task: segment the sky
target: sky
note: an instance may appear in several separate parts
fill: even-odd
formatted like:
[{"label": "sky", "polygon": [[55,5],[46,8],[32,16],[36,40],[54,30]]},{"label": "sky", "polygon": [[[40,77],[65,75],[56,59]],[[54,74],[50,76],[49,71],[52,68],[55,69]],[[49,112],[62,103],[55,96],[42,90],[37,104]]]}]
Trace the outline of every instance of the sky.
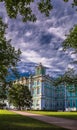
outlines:
[{"label": "sky", "polygon": [[26,73],[34,73],[35,67],[37,65],[41,62],[43,66],[45,66],[47,69],[47,74],[49,74],[53,77],[58,76],[64,73],[69,67],[72,68],[76,69],[77,67],[77,66],[72,64],[71,62],[75,60],[77,56],[77,55],[72,53],[73,51],[74,50],[70,49],[65,52],[62,49],[62,43],[66,37],[65,38],[65,34],[68,34],[70,29],[72,28],[74,24],[77,24],[77,11],[71,7],[71,4],[70,4],[72,0],[66,4],[61,0],[52,0],[52,1],[54,7],[52,11],[51,12],[49,17],[46,17],[39,12],[36,7],[36,3],[32,4],[33,13],[34,12],[37,16],[37,21],[34,23],[31,22],[23,23],[21,20],[19,15],[16,19],[10,19],[7,15],[6,10],[3,3],[0,3],[0,16],[4,18],[3,19],[8,25],[7,33],[6,35],[7,39],[12,39],[11,45],[12,44],[16,49],[20,48],[22,52],[21,57],[21,61],[19,62],[17,67],[21,74]]}]

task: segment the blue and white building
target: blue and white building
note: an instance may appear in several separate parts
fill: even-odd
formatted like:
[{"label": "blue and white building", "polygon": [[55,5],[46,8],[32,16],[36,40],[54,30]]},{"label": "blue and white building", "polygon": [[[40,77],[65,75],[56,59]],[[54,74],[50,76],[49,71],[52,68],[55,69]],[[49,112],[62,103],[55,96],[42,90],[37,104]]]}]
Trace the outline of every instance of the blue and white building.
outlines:
[{"label": "blue and white building", "polygon": [[55,87],[53,87],[51,78],[50,77],[45,75],[45,73],[44,69],[41,65],[36,68],[36,72],[35,76],[29,77],[29,88],[31,92],[33,99],[33,104],[32,109],[39,110],[54,110],[55,108]]},{"label": "blue and white building", "polygon": [[[32,95],[33,101],[32,109],[37,110],[51,110],[55,111],[59,110],[64,111],[76,111],[77,109],[77,86],[67,86],[61,85],[56,87],[51,83],[53,83],[53,79],[47,75],[46,76],[46,71],[45,67],[41,64],[35,68],[35,75],[31,76],[28,78],[24,77],[19,80],[19,83],[22,83],[28,85],[29,89],[30,90]],[[17,80],[16,82],[18,82]]]}]

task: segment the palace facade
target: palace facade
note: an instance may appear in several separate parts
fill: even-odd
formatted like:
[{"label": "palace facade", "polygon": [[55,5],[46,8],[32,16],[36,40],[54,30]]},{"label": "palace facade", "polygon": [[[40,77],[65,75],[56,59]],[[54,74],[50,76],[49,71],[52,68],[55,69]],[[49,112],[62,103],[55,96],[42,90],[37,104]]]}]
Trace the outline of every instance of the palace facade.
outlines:
[{"label": "palace facade", "polygon": [[32,99],[33,97],[33,102],[32,109],[37,110],[49,110],[56,111],[54,110],[70,111],[76,111],[77,109],[77,90],[75,86],[66,86],[62,85],[58,86],[57,87],[53,86],[52,81],[53,83],[53,79],[47,75],[46,76],[46,71],[45,67],[41,64],[35,68],[35,75],[33,76],[28,77],[30,78],[23,77],[15,82],[18,83],[18,82],[22,84],[28,85],[30,92],[31,90]]}]

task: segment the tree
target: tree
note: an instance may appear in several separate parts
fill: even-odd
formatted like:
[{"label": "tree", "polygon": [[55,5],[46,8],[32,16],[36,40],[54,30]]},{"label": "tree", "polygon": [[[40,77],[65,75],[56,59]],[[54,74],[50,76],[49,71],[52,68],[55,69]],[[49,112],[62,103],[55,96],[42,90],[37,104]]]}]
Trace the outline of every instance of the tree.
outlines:
[{"label": "tree", "polygon": [[63,84],[67,86],[68,85],[73,85],[77,87],[77,75],[75,74],[73,69],[67,69],[69,70],[65,72],[65,73],[54,80],[53,84],[56,86]]},{"label": "tree", "polygon": [[[77,6],[77,0],[73,0],[72,3],[72,7]],[[71,0],[62,0],[65,2],[69,2]]]},{"label": "tree", "polygon": [[[36,17],[33,13],[32,11],[31,4],[35,1],[33,0],[0,0],[0,2],[4,2],[7,12],[8,16],[11,18],[16,18],[19,13],[22,17],[22,19],[24,22],[29,21],[34,21],[32,22],[36,21]],[[40,2],[36,1],[37,5],[37,7],[41,13],[43,13],[47,16],[49,16],[49,13],[52,8],[51,1],[52,0],[40,0]]]},{"label": "tree", "polygon": [[[73,54],[77,54],[77,25],[75,25],[70,31],[68,35],[65,36],[67,36],[65,40],[64,40],[62,45],[64,50],[66,51],[66,50],[70,48],[73,49],[74,49],[73,52]],[[77,64],[77,59],[72,62],[72,63]]]},{"label": "tree", "polygon": [[20,58],[20,53],[21,53],[19,49],[18,50],[14,50],[16,49],[10,44],[11,42],[11,40],[7,40],[5,36],[6,32],[7,25],[6,24],[2,22],[2,18],[0,18],[0,81],[3,85],[3,82],[5,85],[6,81],[6,79],[7,75],[11,72],[9,71],[15,72],[15,67]]},{"label": "tree", "polygon": [[30,108],[32,104],[32,98],[31,93],[28,88],[27,86],[20,84],[13,84],[11,88],[9,88],[8,95],[9,98],[8,99],[10,103],[11,103],[16,107],[21,110],[23,108]]},{"label": "tree", "polygon": [[64,49],[73,48],[74,48],[76,53],[77,53],[77,25],[76,25],[69,31],[71,32],[67,35],[65,36],[67,36],[63,43],[63,45]]},{"label": "tree", "polygon": [[0,84],[0,108],[3,109],[6,105],[5,101],[7,98],[7,90],[3,84]]},{"label": "tree", "polygon": [[67,72],[66,71],[64,75],[60,76],[54,80],[53,84],[55,87],[61,85],[65,86],[65,92],[67,89],[67,92],[73,93],[77,93],[77,76],[72,69],[69,69]]},{"label": "tree", "polygon": [[[0,0],[0,2],[4,2],[8,16],[11,18],[16,18],[19,13],[22,17],[22,19],[24,22],[29,21],[34,21],[32,22],[36,21],[37,17],[36,18],[35,14],[33,14],[32,10],[31,6],[32,8],[31,4],[35,2],[36,5],[39,11],[47,16],[49,16],[50,12],[53,8],[53,5],[52,0],[39,0],[39,2],[35,0]],[[73,0],[72,5],[72,7],[77,6],[77,0]],[[69,2],[71,0],[62,0],[65,2]]]}]

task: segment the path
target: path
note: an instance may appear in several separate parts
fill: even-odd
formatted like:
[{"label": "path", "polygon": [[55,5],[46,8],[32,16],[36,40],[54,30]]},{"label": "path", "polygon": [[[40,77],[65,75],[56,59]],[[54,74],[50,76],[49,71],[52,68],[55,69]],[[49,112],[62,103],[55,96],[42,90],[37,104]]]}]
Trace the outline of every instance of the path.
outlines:
[{"label": "path", "polygon": [[67,119],[62,118],[52,117],[42,115],[25,112],[19,111],[12,111],[14,112],[18,114],[19,114],[33,118],[38,120],[43,121],[50,124],[54,124],[54,125],[58,126],[69,129],[70,130],[77,130],[77,120]]}]

